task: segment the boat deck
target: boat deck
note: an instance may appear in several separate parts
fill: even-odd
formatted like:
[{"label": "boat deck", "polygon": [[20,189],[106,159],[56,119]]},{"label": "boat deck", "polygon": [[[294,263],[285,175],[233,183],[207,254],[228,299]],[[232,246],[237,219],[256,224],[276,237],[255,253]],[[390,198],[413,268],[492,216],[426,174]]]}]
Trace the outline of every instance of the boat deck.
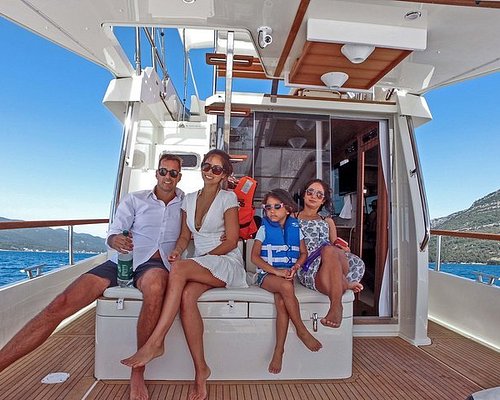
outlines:
[{"label": "boat deck", "polygon": [[[209,386],[209,399],[230,400],[337,399],[464,399],[470,394],[485,388],[500,386],[500,353],[461,336],[430,321],[428,331],[433,343],[428,346],[416,347],[399,338],[354,338],[353,373],[351,378],[343,380],[263,381],[210,381]],[[108,400],[129,399],[128,381],[96,381],[93,376],[95,310],[91,310],[49,338],[45,344],[31,354],[15,363],[0,374],[0,399],[19,400],[65,399],[70,400]],[[148,384],[151,400],[162,399],[186,399],[190,386],[190,381],[161,382],[151,380]],[[65,383],[51,385],[41,384],[40,379],[52,372],[69,372],[71,376]]]}]

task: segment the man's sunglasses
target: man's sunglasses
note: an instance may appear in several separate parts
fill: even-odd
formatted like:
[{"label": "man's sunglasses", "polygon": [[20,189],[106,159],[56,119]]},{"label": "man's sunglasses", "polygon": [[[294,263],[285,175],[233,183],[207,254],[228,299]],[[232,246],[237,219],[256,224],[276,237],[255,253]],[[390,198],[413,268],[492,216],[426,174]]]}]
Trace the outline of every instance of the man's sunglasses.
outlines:
[{"label": "man's sunglasses", "polygon": [[176,178],[179,176],[179,171],[175,170],[176,169],[169,170],[165,168],[159,168],[158,171],[159,175],[164,176],[165,176],[169,173],[170,177],[175,179]]},{"label": "man's sunglasses", "polygon": [[306,195],[311,196],[317,195],[316,196],[317,198],[321,200],[322,199],[325,197],[324,193],[321,191],[310,188],[305,191]]},{"label": "man's sunglasses", "polygon": [[278,210],[285,206],[284,205],[283,203],[279,203],[275,204],[263,204],[262,207],[264,210],[269,211],[273,209],[274,207],[274,210]]},{"label": "man's sunglasses", "polygon": [[206,162],[201,165],[201,170],[204,172],[208,172],[211,170],[214,175],[220,175],[224,172],[224,168],[222,166],[218,165],[211,165],[210,163]]}]

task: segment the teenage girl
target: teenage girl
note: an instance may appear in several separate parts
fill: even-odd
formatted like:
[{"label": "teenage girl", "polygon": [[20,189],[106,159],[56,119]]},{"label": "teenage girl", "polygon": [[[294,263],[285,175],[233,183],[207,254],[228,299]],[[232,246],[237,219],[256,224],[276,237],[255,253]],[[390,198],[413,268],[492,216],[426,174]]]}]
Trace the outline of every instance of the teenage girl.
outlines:
[{"label": "teenage girl", "polygon": [[[330,300],[330,308],[326,316],[319,321],[325,326],[336,328],[340,326],[342,319],[342,296],[346,289],[351,289],[356,293],[361,291],[363,287],[359,281],[361,277],[355,272],[362,269],[361,276],[364,271],[364,263],[360,258],[351,253],[348,248],[331,244],[338,243],[337,232],[334,221],[331,217],[323,217],[319,213],[324,207],[329,213],[331,209],[331,190],[327,183],[319,179],[313,179],[307,183],[303,192],[303,208],[297,215],[309,255],[322,246],[320,256],[310,263],[307,269],[298,269],[297,276],[301,284],[311,289],[316,290],[328,296]],[[352,281],[348,282],[346,278],[348,274]]]}]

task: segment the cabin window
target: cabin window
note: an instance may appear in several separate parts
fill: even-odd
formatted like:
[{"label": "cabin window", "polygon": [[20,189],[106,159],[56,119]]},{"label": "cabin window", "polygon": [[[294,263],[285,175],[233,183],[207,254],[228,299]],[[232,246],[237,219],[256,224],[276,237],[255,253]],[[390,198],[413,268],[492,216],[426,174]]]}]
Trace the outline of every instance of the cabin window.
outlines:
[{"label": "cabin window", "polygon": [[200,158],[198,154],[194,153],[183,153],[173,152],[172,154],[176,155],[182,159],[182,168],[185,169],[193,169],[198,167],[200,163]]}]

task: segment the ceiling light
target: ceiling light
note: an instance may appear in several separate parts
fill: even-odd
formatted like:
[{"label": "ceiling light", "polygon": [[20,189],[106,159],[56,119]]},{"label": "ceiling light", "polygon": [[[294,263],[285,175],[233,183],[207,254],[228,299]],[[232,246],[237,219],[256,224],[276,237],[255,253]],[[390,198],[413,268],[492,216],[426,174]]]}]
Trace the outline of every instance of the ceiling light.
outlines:
[{"label": "ceiling light", "polygon": [[334,72],[329,72],[324,74],[321,76],[321,80],[328,88],[332,88],[333,89],[341,87],[347,80],[349,76],[346,73],[342,72],[336,72],[332,71]]},{"label": "ceiling light", "polygon": [[288,139],[288,143],[292,148],[296,148],[299,149],[303,147],[307,141],[308,140],[304,137],[298,136],[297,137],[293,137]]},{"label": "ceiling light", "polygon": [[305,119],[307,120],[297,120],[296,122],[296,126],[303,132],[307,132],[311,130],[315,125],[315,121],[313,120],[309,120]]},{"label": "ceiling light", "polygon": [[357,64],[364,62],[370,55],[374,51],[375,47],[371,45],[348,43],[342,46],[341,51],[344,56],[349,59],[352,63]]},{"label": "ceiling light", "polygon": [[196,0],[182,0],[184,3],[189,4],[193,4]]}]

